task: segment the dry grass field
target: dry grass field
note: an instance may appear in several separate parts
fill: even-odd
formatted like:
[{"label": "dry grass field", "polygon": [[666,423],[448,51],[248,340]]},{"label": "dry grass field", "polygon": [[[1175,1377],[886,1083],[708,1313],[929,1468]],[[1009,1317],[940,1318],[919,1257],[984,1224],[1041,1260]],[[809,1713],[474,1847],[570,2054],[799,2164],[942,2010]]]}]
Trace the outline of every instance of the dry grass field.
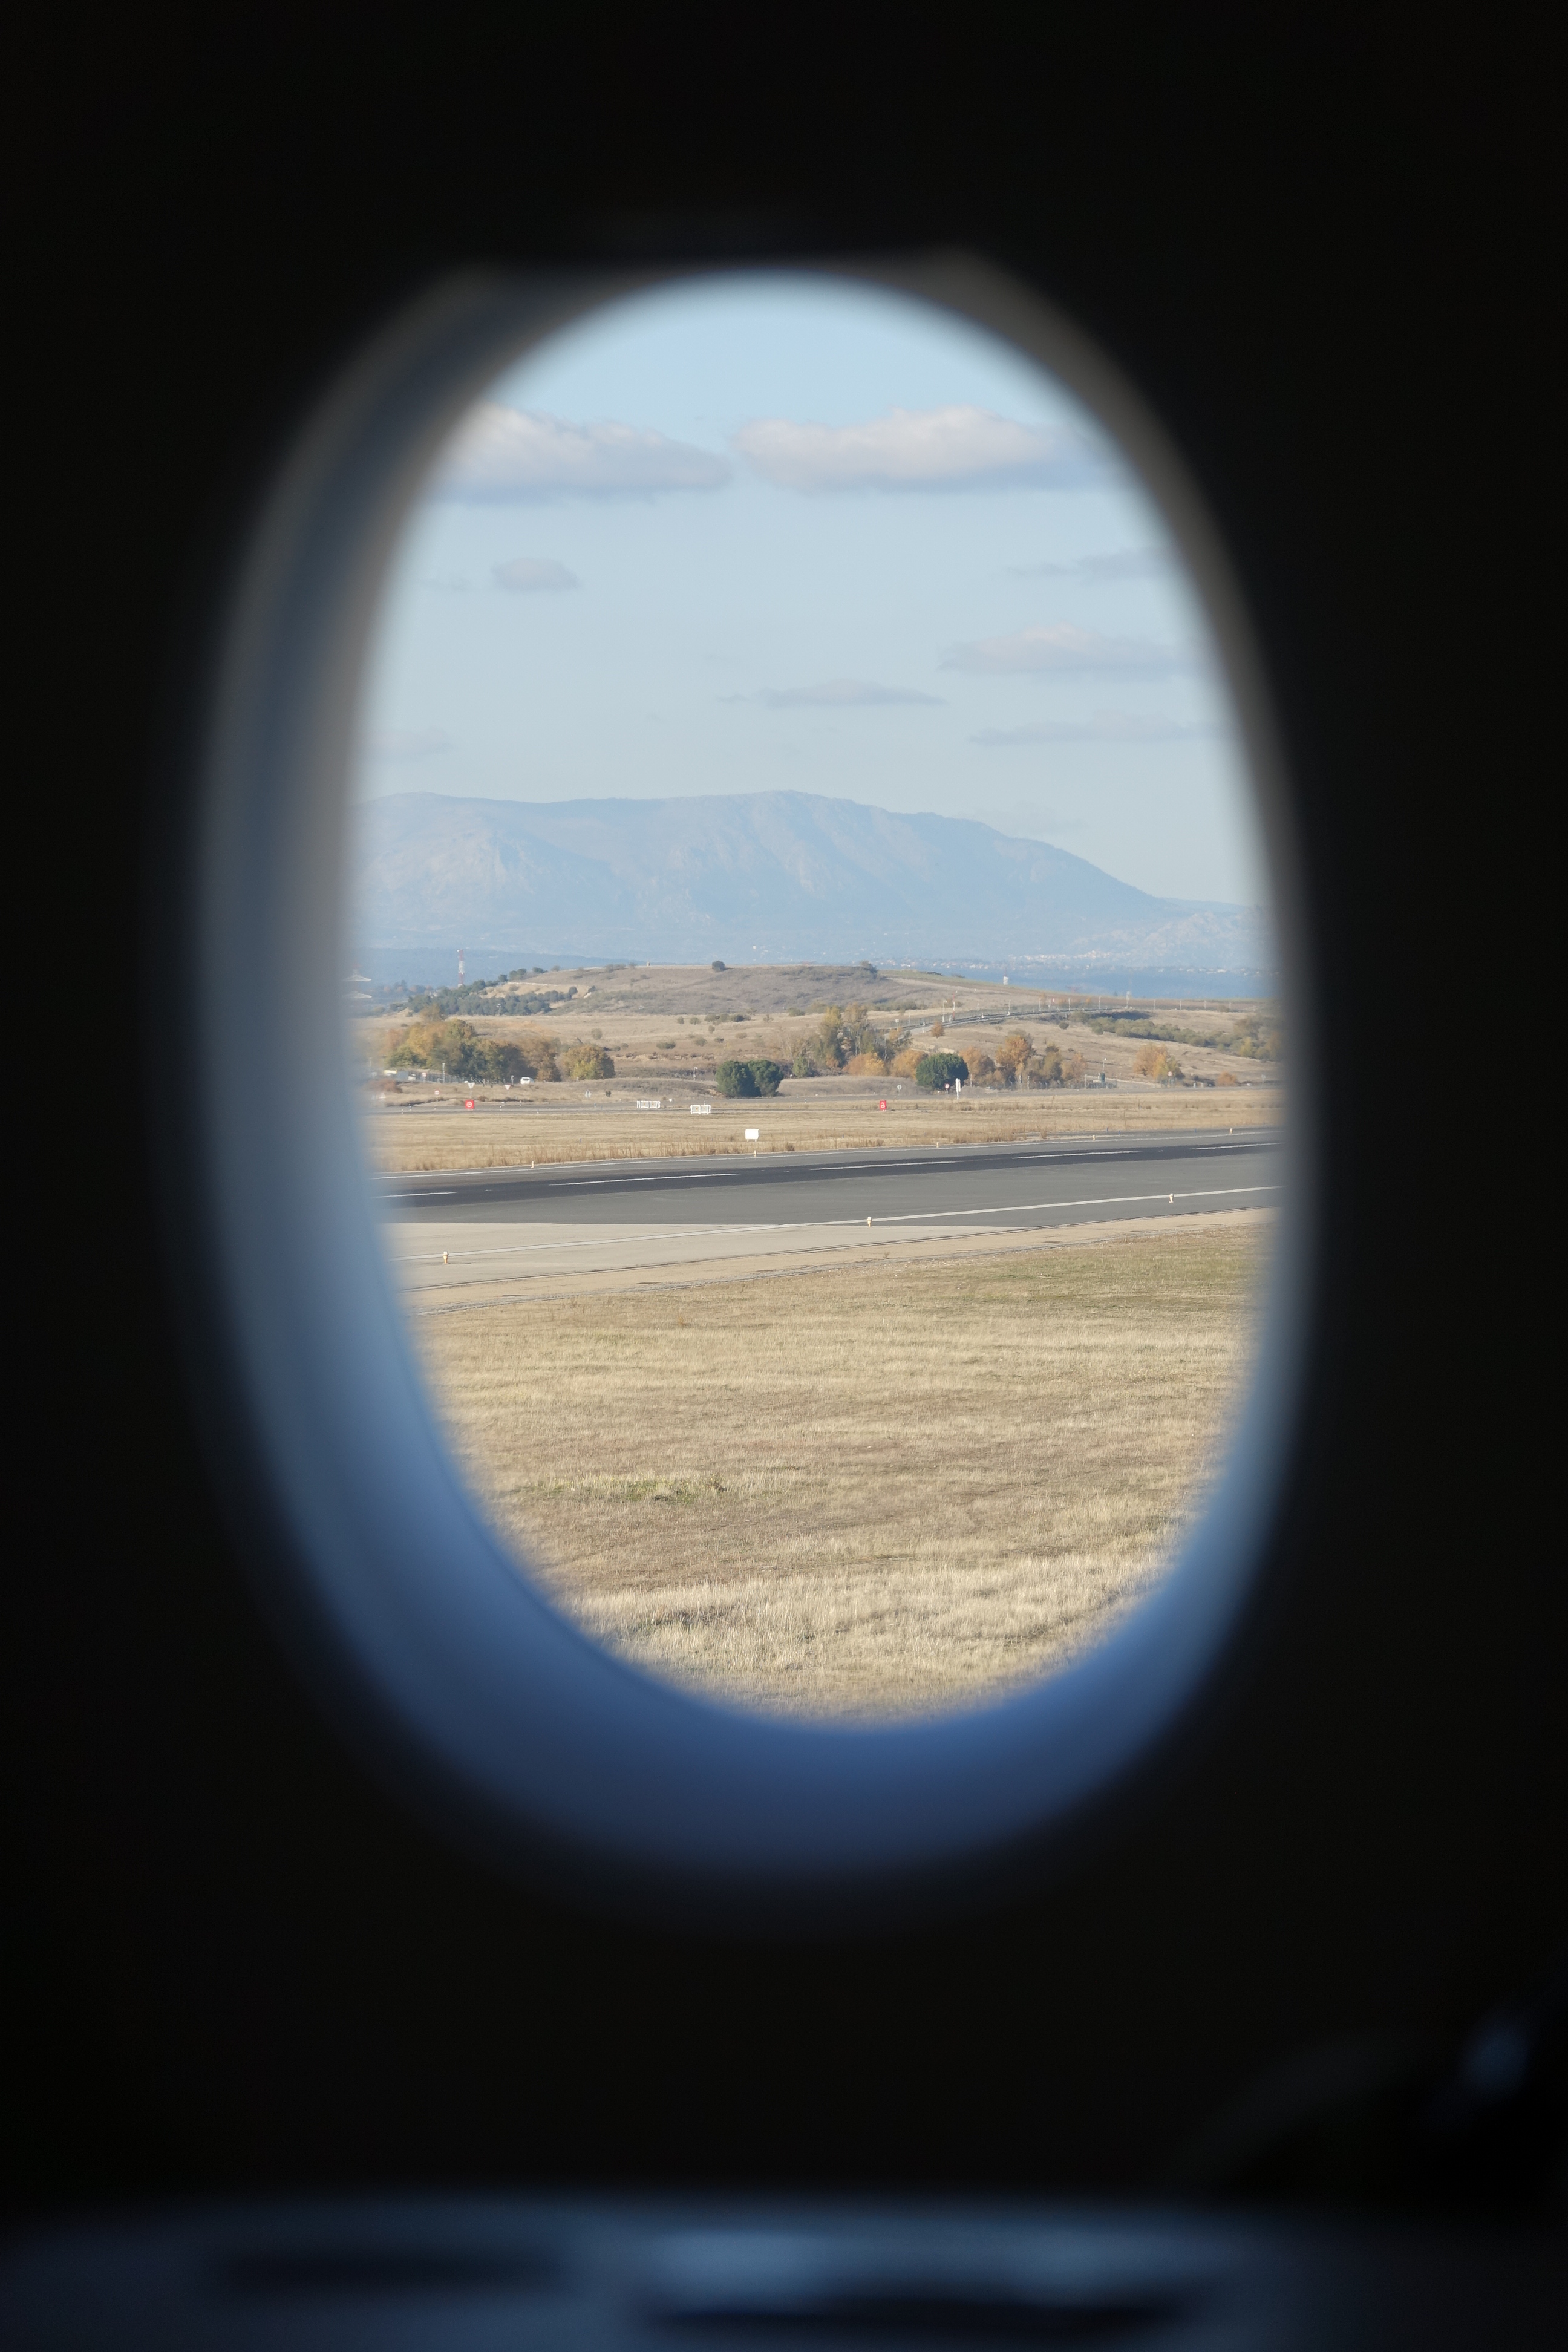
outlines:
[{"label": "dry grass field", "polygon": [[598,1295],[413,1318],[412,1334],[450,1443],[492,1516],[565,1611],[608,1645],[651,1671],[720,1696],[805,1714],[875,1717],[946,1708],[1049,1669],[1089,1644],[1152,1584],[1216,1471],[1249,1359],[1268,1233],[1251,1223],[1086,1247],[1044,1247],[969,1263],[895,1264],[632,1295]]},{"label": "dry grass field", "polygon": [[[595,1087],[595,1104],[583,1103],[583,1089],[560,1085],[530,1091],[521,1108],[479,1087],[473,1113],[463,1110],[464,1089],[448,1087],[439,1104],[433,1099],[367,1110],[363,1125],[372,1166],[390,1173],[561,1164],[640,1157],[885,1148],[1176,1129],[1212,1132],[1276,1123],[1283,1117],[1283,1090],[1230,1088],[1195,1093],[1166,1088],[978,1094],[959,1103],[883,1088],[889,1111],[878,1110],[879,1095],[851,1079],[787,1081],[779,1097],[764,1101],[724,1101],[709,1087],[663,1091],[676,1108],[639,1114],[622,1088]],[[711,1098],[711,1113],[694,1119],[689,1102]],[[748,1127],[760,1130],[756,1146],[744,1139]]]}]

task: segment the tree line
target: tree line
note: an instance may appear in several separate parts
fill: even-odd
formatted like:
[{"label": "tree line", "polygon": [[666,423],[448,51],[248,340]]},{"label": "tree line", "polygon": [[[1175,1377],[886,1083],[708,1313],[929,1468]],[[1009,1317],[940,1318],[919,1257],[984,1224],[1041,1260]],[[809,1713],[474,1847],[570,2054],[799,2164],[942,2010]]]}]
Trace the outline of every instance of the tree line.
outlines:
[{"label": "tree line", "polygon": [[1256,1014],[1237,1019],[1229,1026],[1203,1029],[1177,1025],[1153,1018],[1112,1013],[1088,1018],[1084,1025],[1098,1034],[1215,1049],[1235,1055],[1274,1064],[1284,1058],[1283,1025],[1277,1007],[1266,1006]]},{"label": "tree line", "polygon": [[[907,1025],[879,1031],[863,1004],[826,1007],[816,1031],[797,1044],[790,1067],[792,1076],[805,1077],[839,1073],[858,1076],[890,1076],[909,1079],[922,1088],[945,1087],[958,1078],[968,1084],[1010,1087],[1069,1084],[1081,1080],[1087,1070],[1081,1055],[1051,1043],[1040,1047],[1021,1029],[1005,1035],[994,1055],[978,1045],[966,1045],[963,1054],[911,1042]],[[930,1025],[929,1037],[934,1041],[946,1034],[940,1017]]]},{"label": "tree line", "polygon": [[406,1028],[387,1032],[384,1047],[384,1067],[443,1071],[450,1077],[469,1083],[514,1084],[525,1077],[544,1083],[614,1076],[614,1059],[599,1044],[581,1041],[563,1046],[558,1038],[540,1031],[524,1031],[512,1039],[481,1037],[470,1022],[459,1018],[417,1020]]},{"label": "tree line", "polygon": [[[508,983],[522,982],[542,972],[538,967],[531,975],[525,967],[490,981],[476,980],[458,988],[410,992],[406,1009],[418,1020],[446,1019],[467,1013],[531,1017],[547,1012],[553,1006],[576,997],[578,989],[520,989]],[[491,992],[499,989],[507,992],[500,996]]]},{"label": "tree line", "polygon": [[[805,1077],[835,1074],[902,1077],[925,1091],[945,1087],[956,1080],[983,1087],[1023,1088],[1076,1083],[1086,1075],[1083,1055],[1051,1043],[1039,1047],[1022,1029],[1005,1035],[994,1055],[973,1044],[962,1055],[931,1043],[912,1044],[905,1026],[880,1033],[862,1005],[826,1008],[816,1031],[797,1046],[789,1066],[770,1056],[727,1056],[715,1069],[717,1089],[727,1097],[772,1097],[786,1075]],[[513,1084],[526,1078],[543,1083],[613,1077],[616,1068],[611,1054],[597,1041],[563,1042],[542,1029],[524,1030],[508,1038],[483,1037],[468,1019],[425,1016],[384,1034],[383,1066],[438,1072],[463,1083]],[[939,1019],[929,1032],[932,1042],[945,1034]]]},{"label": "tree line", "polygon": [[978,1087],[1023,1089],[1080,1083],[1087,1072],[1082,1055],[1050,1042],[1039,1046],[1022,1029],[1004,1035],[994,1055],[979,1045],[965,1045],[963,1055],[968,1081]]}]

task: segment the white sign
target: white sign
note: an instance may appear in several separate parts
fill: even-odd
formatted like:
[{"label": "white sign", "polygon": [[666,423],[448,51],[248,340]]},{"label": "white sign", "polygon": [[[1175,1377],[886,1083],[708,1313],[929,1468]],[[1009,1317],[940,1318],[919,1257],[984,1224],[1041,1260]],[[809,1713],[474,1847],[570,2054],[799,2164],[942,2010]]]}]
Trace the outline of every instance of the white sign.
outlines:
[{"label": "white sign", "polygon": [[651,1100],[639,1100],[636,1107],[640,1111],[657,1111],[662,1108],[661,1100],[657,1099]]},{"label": "white sign", "polygon": [[744,1139],[753,1141],[760,1140],[760,1130],[755,1129],[747,1129],[744,1132]]},{"label": "white sign", "polygon": [[712,1107],[710,1103],[691,1104],[690,1108],[691,1115],[708,1115],[711,1113]]}]

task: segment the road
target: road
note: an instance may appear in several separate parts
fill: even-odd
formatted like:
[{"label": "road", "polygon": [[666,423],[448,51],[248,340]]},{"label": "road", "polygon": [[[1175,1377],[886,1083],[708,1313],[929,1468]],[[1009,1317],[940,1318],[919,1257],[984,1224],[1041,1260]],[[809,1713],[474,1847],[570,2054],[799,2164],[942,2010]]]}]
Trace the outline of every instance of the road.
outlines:
[{"label": "road", "polygon": [[1069,1238],[1278,1207],[1281,1176],[1278,1129],[1245,1129],[1229,1136],[1163,1135],[1010,1143],[657,1160],[383,1177],[376,1189],[388,1246],[400,1284],[426,1305],[486,1303],[500,1296],[542,1296],[671,1279],[712,1278],[843,1262],[844,1255],[929,1254],[936,1244],[963,1254],[1020,1245],[1028,1237],[1059,1230]]}]

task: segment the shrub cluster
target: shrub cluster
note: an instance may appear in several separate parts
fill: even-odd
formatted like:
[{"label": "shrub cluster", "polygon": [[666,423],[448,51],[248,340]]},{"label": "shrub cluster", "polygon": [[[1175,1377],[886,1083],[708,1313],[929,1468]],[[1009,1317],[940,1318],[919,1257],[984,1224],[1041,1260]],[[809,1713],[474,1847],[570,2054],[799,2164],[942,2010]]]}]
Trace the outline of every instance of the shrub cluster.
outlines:
[{"label": "shrub cluster", "polygon": [[773,1096],[785,1074],[783,1065],[767,1058],[746,1059],[725,1059],[718,1064],[715,1076],[720,1093],[728,1097]]},{"label": "shrub cluster", "polygon": [[1282,1031],[1278,1023],[1266,1015],[1247,1024],[1239,1024],[1221,1040],[1221,1049],[1235,1055],[1267,1062],[1278,1062],[1283,1059],[1284,1043]]},{"label": "shrub cluster", "polygon": [[449,1077],[471,1083],[513,1083],[524,1076],[548,1081],[558,1077],[554,1039],[541,1033],[525,1033],[516,1040],[482,1038],[468,1021],[456,1019],[416,1021],[406,1028],[387,1033],[384,1066],[394,1068],[445,1069]]},{"label": "shrub cluster", "polygon": [[[472,1013],[483,1015],[533,1016],[549,1011],[553,1005],[577,996],[577,988],[521,991],[505,983],[528,978],[527,972],[521,971],[495,982],[476,981],[458,989],[443,989],[413,992],[408,999],[408,1012],[417,1019],[444,1019]],[[504,993],[495,994],[490,992],[504,989]]]},{"label": "shrub cluster", "polygon": [[1216,1049],[1238,1056],[1273,1063],[1283,1059],[1284,1044],[1282,1028],[1277,1010],[1266,1006],[1259,1013],[1240,1019],[1227,1027],[1198,1029],[1145,1016],[1112,1013],[1089,1017],[1084,1024],[1096,1033]]},{"label": "shrub cluster", "polygon": [[994,1057],[977,1045],[967,1049],[972,1079],[976,1084],[1023,1089],[1068,1084],[1081,1080],[1086,1072],[1082,1055],[1049,1042],[1037,1048],[1026,1031],[1010,1032],[998,1045]]},{"label": "shrub cluster", "polygon": [[939,1051],[921,1054],[916,1058],[912,1074],[917,1087],[926,1090],[944,1088],[955,1080],[966,1080],[970,1075],[968,1064],[963,1056],[950,1052]]},{"label": "shrub cluster", "polygon": [[795,1047],[791,1066],[794,1076],[805,1077],[847,1071],[861,1075],[885,1075],[907,1040],[907,1031],[901,1028],[885,1034],[878,1029],[864,1004],[852,1003],[844,1008],[830,1004],[822,1009],[816,1033]]}]

